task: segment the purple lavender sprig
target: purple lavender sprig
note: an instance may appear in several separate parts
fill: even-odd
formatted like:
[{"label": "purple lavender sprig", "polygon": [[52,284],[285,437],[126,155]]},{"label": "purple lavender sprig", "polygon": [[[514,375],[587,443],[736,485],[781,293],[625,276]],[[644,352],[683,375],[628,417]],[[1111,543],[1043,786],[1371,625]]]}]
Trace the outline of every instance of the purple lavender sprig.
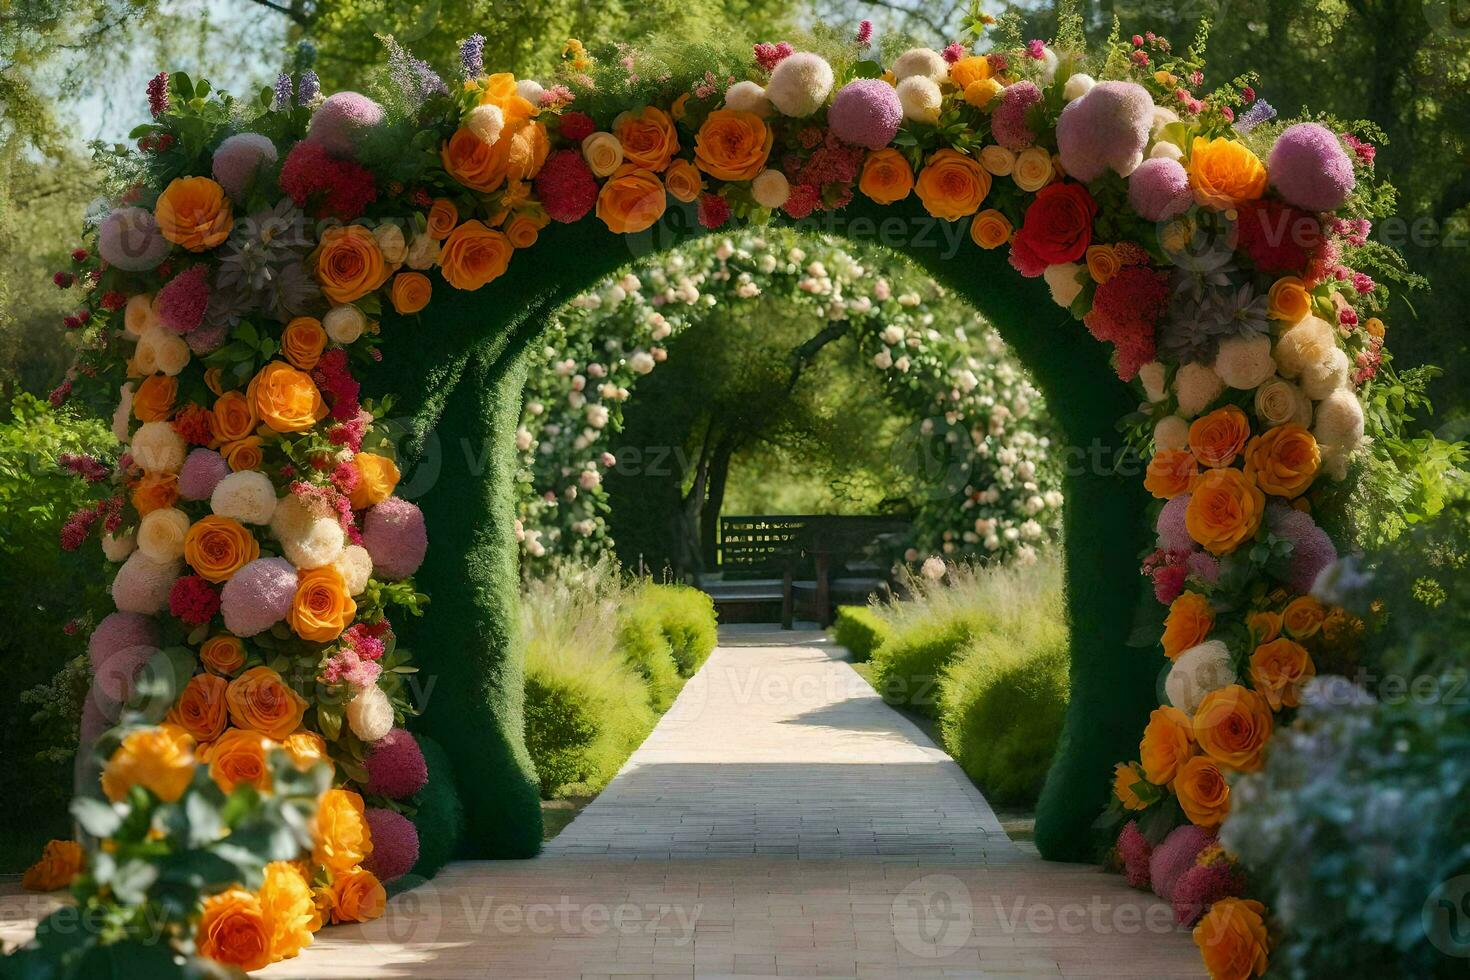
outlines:
[{"label": "purple lavender sprig", "polygon": [[1265,99],[1259,99],[1239,116],[1234,125],[1238,132],[1246,134],[1256,127],[1277,117],[1277,112]]},{"label": "purple lavender sprig", "polygon": [[475,33],[462,41],[460,47],[460,57],[463,74],[467,78],[476,78],[484,73],[483,53],[486,40],[482,34]]},{"label": "purple lavender sprig", "polygon": [[281,72],[277,77],[274,88],[274,95],[272,105],[272,111],[278,112],[287,111],[292,107],[293,93],[293,84],[289,73]]},{"label": "purple lavender sprig", "polygon": [[316,71],[307,68],[301,74],[297,88],[298,104],[306,105],[316,100],[320,93],[320,81]]}]

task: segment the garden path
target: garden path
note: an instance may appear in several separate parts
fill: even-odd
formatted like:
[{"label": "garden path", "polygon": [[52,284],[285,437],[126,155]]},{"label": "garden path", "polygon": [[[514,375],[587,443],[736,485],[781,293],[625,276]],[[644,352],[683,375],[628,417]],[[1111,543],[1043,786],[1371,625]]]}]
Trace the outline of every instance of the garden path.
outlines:
[{"label": "garden path", "polygon": [[908,720],[886,706],[822,635],[726,628],[720,646],[612,784],[533,861],[453,863],[432,881],[393,900],[384,918],[365,925],[327,929],[302,956],[262,971],[266,977],[834,977],[1196,977],[1201,972],[1197,953],[1164,904],[1091,866],[1045,863],[1007,839],[990,807],[953,761]]}]

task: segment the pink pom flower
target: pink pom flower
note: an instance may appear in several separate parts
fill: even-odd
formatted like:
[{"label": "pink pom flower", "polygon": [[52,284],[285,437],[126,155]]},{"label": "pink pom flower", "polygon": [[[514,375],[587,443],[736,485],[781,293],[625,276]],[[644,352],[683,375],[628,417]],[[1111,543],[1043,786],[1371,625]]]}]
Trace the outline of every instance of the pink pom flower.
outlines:
[{"label": "pink pom flower", "polygon": [[1187,492],[1175,497],[1166,503],[1160,513],[1156,525],[1159,547],[1169,551],[1191,551],[1196,546],[1185,525],[1185,516],[1191,497]]},{"label": "pink pom flower", "polygon": [[[162,235],[151,212],[137,207],[126,207],[114,210],[105,217],[99,225],[97,242],[99,255],[107,264],[128,272],[142,272],[151,270],[158,266],[168,255],[171,245]],[[119,308],[123,304],[111,307],[104,301],[104,308]]]},{"label": "pink pom flower", "polygon": [[201,264],[191,267],[168,282],[158,293],[156,301],[158,317],[162,324],[179,334],[188,334],[197,328],[202,321],[208,306],[210,295],[208,266]]},{"label": "pink pom flower", "polygon": [[903,118],[902,105],[894,88],[879,79],[857,79],[844,86],[837,94],[828,112],[828,123],[833,134],[843,142],[873,150],[887,146],[895,136]]},{"label": "pink pom flower", "polygon": [[1157,222],[1165,221],[1184,213],[1194,203],[1187,170],[1177,161],[1166,158],[1154,158],[1143,161],[1128,178],[1128,202],[1139,215],[1147,220]]},{"label": "pink pom flower", "polygon": [[992,133],[997,142],[1008,149],[1019,151],[1031,145],[1038,136],[1029,126],[1026,117],[1031,107],[1042,101],[1042,94],[1035,84],[1029,81],[1021,81],[1004,88],[1000,105],[992,115]]},{"label": "pink pom flower", "polygon": [[160,631],[158,625],[151,617],[129,612],[113,612],[100,621],[88,640],[88,655],[94,674],[101,672],[112,657],[122,651],[135,648],[146,648],[150,653],[158,647],[160,642]]},{"label": "pink pom flower", "polygon": [[278,152],[273,142],[263,134],[246,132],[233,135],[224,140],[215,151],[212,160],[212,175],[230,198],[238,202],[245,196],[261,167],[274,165],[278,158]]},{"label": "pink pom flower", "polygon": [[1185,871],[1174,884],[1172,902],[1176,921],[1183,926],[1193,926],[1202,918],[1211,905],[1223,898],[1242,895],[1245,887],[1244,876],[1228,862],[1221,861],[1207,866],[1197,866]]},{"label": "pink pom flower", "polygon": [[1304,594],[1311,592],[1317,578],[1323,570],[1337,560],[1338,553],[1330,537],[1305,513],[1286,506],[1272,505],[1267,510],[1267,524],[1271,533],[1292,543],[1292,553],[1282,581],[1293,591]]},{"label": "pink pom flower", "polygon": [[213,450],[202,448],[196,448],[190,452],[183,465],[178,478],[179,496],[186,501],[206,500],[211,496],[216,486],[231,472],[228,464],[221,454]]},{"label": "pink pom flower", "polygon": [[580,153],[572,149],[561,149],[550,155],[535,179],[535,191],[550,217],[558,222],[571,223],[581,219],[594,207],[598,193],[598,186],[594,176]]},{"label": "pink pom flower", "polygon": [[1133,173],[1142,162],[1152,123],[1154,107],[1148,91],[1135,83],[1119,81],[1102,81],[1063,108],[1056,127],[1057,144],[1063,167],[1067,174],[1082,182],[1091,182],[1110,170],[1125,177]]},{"label": "pink pom flower", "polygon": [[1149,887],[1149,864],[1153,848],[1139,830],[1135,821],[1129,821],[1121,831],[1117,844],[1120,857],[1124,863],[1125,875],[1129,885],[1135,888],[1145,889]]},{"label": "pink pom flower", "polygon": [[1267,167],[1271,185],[1290,203],[1310,211],[1333,211],[1345,204],[1356,186],[1353,165],[1336,134],[1316,123],[1299,123],[1288,128],[1280,134],[1269,155]]},{"label": "pink pom flower", "polygon": [[386,883],[407,874],[418,861],[419,841],[417,829],[407,817],[390,809],[369,806],[365,813],[373,848],[363,863],[364,867]]},{"label": "pink pom flower", "polygon": [[307,140],[320,146],[333,156],[350,157],[354,152],[356,138],[362,133],[381,125],[385,118],[384,109],[365,95],[351,91],[336,93],[326,98],[317,108],[312,117],[308,133]]},{"label": "pink pom flower", "polygon": [[405,799],[419,792],[428,782],[428,768],[422,752],[413,736],[404,728],[394,728],[383,738],[371,745],[365,763],[368,774],[367,793],[394,799]]},{"label": "pink pom flower", "polygon": [[1150,861],[1150,881],[1155,894],[1166,901],[1171,901],[1177,881],[1188,871],[1195,867],[1196,858],[1204,848],[1215,840],[1215,833],[1190,824],[1175,828],[1153,851]]},{"label": "pink pom flower", "polygon": [[367,512],[363,530],[363,543],[372,558],[375,574],[387,580],[401,579],[412,575],[423,562],[427,548],[427,536],[422,512],[415,504],[398,497],[390,497]]},{"label": "pink pom flower", "polygon": [[290,610],[297,586],[297,571],[286,558],[268,557],[249,562],[226,582],[221,597],[221,610],[226,628],[238,637],[254,636],[284,620]]}]

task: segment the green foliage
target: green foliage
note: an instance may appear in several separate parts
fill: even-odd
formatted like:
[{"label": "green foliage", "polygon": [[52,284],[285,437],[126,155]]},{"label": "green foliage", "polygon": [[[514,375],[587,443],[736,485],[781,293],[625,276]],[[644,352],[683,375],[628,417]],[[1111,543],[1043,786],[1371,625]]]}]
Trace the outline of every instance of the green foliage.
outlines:
[{"label": "green foliage", "polygon": [[647,683],[649,701],[654,711],[661,713],[671,705],[682,684],[670,642],[663,630],[663,624],[657,610],[648,604],[635,601],[624,608],[619,618],[617,629],[617,645],[628,665]]},{"label": "green foliage", "polygon": [[668,643],[679,675],[684,678],[691,677],[705,663],[717,644],[717,625],[713,599],[706,593],[686,585],[649,583],[642,588],[634,601],[649,608],[660,623],[660,628]]},{"label": "green foliage", "polygon": [[855,662],[868,662],[875,652],[890,636],[891,632],[880,610],[871,606],[840,606],[837,611],[831,632],[834,642],[848,650]]},{"label": "green foliage", "polygon": [[897,628],[874,654],[873,663],[875,687],[888,703],[910,708],[930,717],[938,717],[940,698],[940,680],[943,669],[980,634],[994,627],[993,621],[979,611],[956,617],[944,616],[931,619],[915,619]]}]

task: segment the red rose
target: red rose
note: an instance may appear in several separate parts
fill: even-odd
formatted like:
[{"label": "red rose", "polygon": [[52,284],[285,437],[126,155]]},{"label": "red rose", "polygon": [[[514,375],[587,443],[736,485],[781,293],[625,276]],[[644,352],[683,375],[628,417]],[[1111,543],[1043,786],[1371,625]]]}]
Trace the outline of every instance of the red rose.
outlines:
[{"label": "red rose", "polygon": [[1062,182],[1048,185],[1041,190],[1026,211],[1022,227],[1016,232],[1013,247],[1030,261],[1024,262],[1023,274],[1035,269],[1037,264],[1053,265],[1077,261],[1082,258],[1091,242],[1092,222],[1097,212],[1097,205],[1083,184]]}]

